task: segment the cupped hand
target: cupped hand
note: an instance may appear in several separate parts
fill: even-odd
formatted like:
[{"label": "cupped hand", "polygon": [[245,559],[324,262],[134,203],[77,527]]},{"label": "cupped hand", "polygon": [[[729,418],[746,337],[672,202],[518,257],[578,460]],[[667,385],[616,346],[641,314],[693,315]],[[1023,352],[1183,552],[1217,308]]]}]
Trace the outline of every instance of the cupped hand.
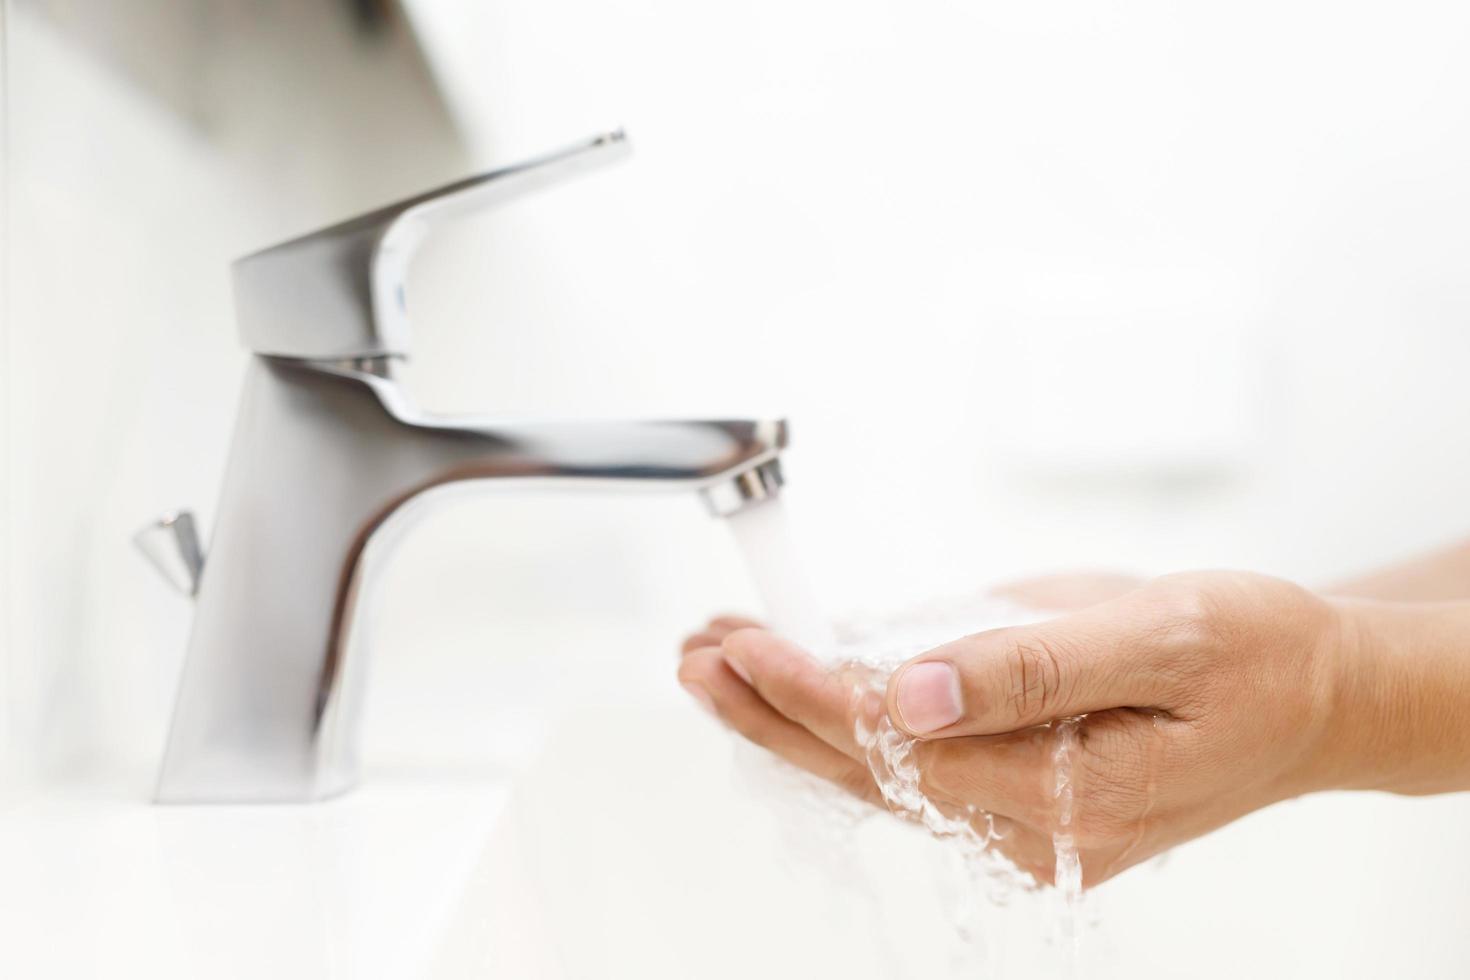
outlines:
[{"label": "cupped hand", "polygon": [[[1069,831],[1079,847],[1085,884],[1092,885],[1172,846],[1279,800],[1345,783],[1349,764],[1338,742],[1345,679],[1359,655],[1354,621],[1344,607],[1284,581],[1245,573],[1195,573],[1164,577],[1055,620],[966,636],[920,655],[893,672],[881,706],[896,727],[922,741],[914,747],[925,793],[935,799],[992,813],[1003,833],[996,846],[1039,880],[1050,881],[1058,815],[1049,725],[1081,715],[1072,769],[1074,803]],[[855,735],[858,683],[749,620],[722,616],[685,641],[679,676],[688,690],[741,735],[875,804],[882,801]]]}]

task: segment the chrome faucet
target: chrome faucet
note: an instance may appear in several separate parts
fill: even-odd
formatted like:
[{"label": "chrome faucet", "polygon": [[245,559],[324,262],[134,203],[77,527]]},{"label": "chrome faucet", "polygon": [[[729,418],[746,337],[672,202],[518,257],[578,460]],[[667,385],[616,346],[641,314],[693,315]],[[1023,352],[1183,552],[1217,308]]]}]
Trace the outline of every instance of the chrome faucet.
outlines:
[{"label": "chrome faucet", "polygon": [[561,151],[453,184],[240,259],[233,270],[241,338],[252,352],[212,539],[205,554],[188,512],[168,516],[139,534],[138,543],[196,602],[194,622],[156,792],[160,803],[312,801],[348,791],[358,780],[357,742],[364,664],[357,640],[359,599],[388,536],[380,533],[442,487],[473,480],[515,481],[517,485],[697,490],[717,516],[773,496],[782,484],[778,459],[788,437],[785,422],[737,420],[593,422],[507,421],[434,416],[418,409],[393,379],[393,365],[410,351],[403,281],[413,249],[438,221],[533,190],[627,154],[626,137],[617,131]]}]

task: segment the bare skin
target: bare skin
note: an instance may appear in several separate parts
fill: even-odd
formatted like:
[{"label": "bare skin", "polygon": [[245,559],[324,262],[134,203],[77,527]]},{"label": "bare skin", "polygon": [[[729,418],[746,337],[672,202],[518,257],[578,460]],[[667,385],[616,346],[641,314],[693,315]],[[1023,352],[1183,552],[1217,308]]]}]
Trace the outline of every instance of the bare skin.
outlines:
[{"label": "bare skin", "polygon": [[[678,675],[690,693],[744,737],[876,804],[882,803],[854,735],[854,710],[885,711],[895,726],[922,740],[917,754],[929,796],[995,813],[1006,835],[996,846],[1039,880],[1051,881],[1055,814],[1048,724],[1081,714],[1073,828],[1089,887],[1167,849],[1277,801],[1327,789],[1374,789],[1417,794],[1470,790],[1470,554],[1447,553],[1340,587],[1332,598],[1268,576],[1229,572],[1187,573],[1142,583],[1120,576],[1057,576],[1016,584],[1003,591],[1010,599],[1066,613],[1040,624],[975,633],[926,652],[893,672],[884,703],[862,707],[852,679],[827,669],[794,645],[742,617],[718,617],[685,641]],[[1432,601],[1412,601],[1416,588]]]}]

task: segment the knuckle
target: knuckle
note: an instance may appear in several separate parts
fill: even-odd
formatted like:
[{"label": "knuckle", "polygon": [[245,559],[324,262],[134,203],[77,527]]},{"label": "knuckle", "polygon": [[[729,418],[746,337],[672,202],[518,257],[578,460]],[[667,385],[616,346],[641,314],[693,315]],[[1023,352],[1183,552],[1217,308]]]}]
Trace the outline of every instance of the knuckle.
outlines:
[{"label": "knuckle", "polygon": [[1206,577],[1194,572],[1166,576],[1158,580],[1150,591],[1145,616],[1165,638],[1183,644],[1196,645],[1214,631],[1220,622],[1220,614],[1223,608]]},{"label": "knuckle", "polygon": [[1007,650],[1005,656],[1006,686],[1006,706],[1013,720],[1023,725],[1045,718],[1062,697],[1063,692],[1065,656],[1059,645],[1051,639],[1037,634],[1015,641]]},{"label": "knuckle", "polygon": [[1239,572],[1192,572],[1161,577],[1150,590],[1148,615],[1168,643],[1182,653],[1192,653],[1213,658],[1233,650],[1248,649],[1263,627],[1272,627],[1281,615],[1300,614],[1320,603],[1312,593],[1292,583],[1266,576]]},{"label": "knuckle", "polygon": [[1162,688],[1173,692],[1173,697],[1185,699],[1189,691],[1206,682],[1221,657],[1238,643],[1243,624],[1238,612],[1240,607],[1235,597],[1236,585],[1216,574],[1186,573],[1163,577],[1150,589],[1139,630],[1144,646],[1151,652],[1145,659],[1150,672],[1156,675]]}]

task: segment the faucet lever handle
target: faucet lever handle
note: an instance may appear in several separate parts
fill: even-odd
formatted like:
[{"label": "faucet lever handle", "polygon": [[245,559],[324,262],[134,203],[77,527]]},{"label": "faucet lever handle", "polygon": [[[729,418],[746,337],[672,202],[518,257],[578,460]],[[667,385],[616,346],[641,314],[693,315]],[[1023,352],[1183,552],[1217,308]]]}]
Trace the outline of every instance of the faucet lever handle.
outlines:
[{"label": "faucet lever handle", "polygon": [[429,229],[439,221],[498,204],[626,156],[630,145],[620,128],[532,159],[458,181],[241,258],[232,267],[240,339],[254,353],[304,359],[343,360],[408,354],[410,341],[403,286],[410,260]]},{"label": "faucet lever handle", "polygon": [[136,532],[133,539],[135,545],[169,583],[186,596],[196,595],[204,562],[204,553],[200,543],[193,513],[186,509],[165,514]]},{"label": "faucet lever handle", "polygon": [[492,207],[505,201],[561,182],[569,178],[625,157],[629,151],[629,143],[623,129],[615,129],[594,136],[579,143],[433,189],[384,209],[394,213],[392,231],[401,240],[408,238],[406,225],[413,223],[421,228],[441,220]]}]

